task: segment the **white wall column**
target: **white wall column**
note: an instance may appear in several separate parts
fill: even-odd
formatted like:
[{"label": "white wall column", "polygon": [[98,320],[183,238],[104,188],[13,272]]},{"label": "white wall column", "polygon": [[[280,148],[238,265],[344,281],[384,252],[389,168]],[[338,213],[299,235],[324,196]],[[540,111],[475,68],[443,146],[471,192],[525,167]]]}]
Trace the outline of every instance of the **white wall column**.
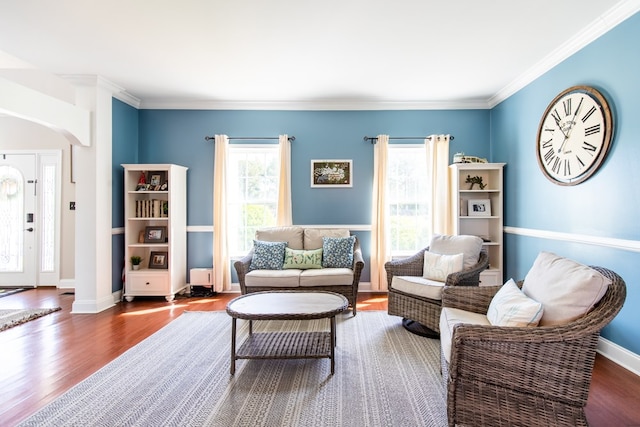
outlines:
[{"label": "white wall column", "polygon": [[92,127],[91,143],[90,147],[80,146],[76,147],[74,162],[76,181],[76,225],[75,244],[76,248],[75,269],[75,300],[72,306],[72,313],[97,313],[114,305],[112,290],[112,111],[112,92],[122,90],[99,76],[81,76],[79,77],[66,77],[77,89],[77,105],[92,111]]}]

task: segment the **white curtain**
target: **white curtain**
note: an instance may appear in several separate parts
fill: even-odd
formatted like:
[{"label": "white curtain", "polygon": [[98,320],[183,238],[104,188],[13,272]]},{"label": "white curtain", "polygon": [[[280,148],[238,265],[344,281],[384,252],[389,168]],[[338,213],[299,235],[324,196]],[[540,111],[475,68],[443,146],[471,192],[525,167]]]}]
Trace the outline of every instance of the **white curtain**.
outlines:
[{"label": "white curtain", "polygon": [[377,135],[377,142],[374,146],[374,175],[372,199],[372,224],[370,262],[371,290],[387,290],[387,285],[386,272],[384,268],[384,263],[390,259],[388,252],[387,243],[386,187],[388,146],[389,139],[389,135]]},{"label": "white curtain", "polygon": [[451,234],[452,230],[450,207],[450,190],[449,165],[449,147],[450,135],[432,135],[425,139],[426,154],[427,158],[429,199],[431,208],[431,234]]},{"label": "white curtain", "polygon": [[280,174],[279,177],[279,186],[277,212],[277,226],[287,226],[292,225],[292,208],[291,185],[291,151],[290,142],[287,135],[279,135]]},{"label": "white curtain", "polygon": [[230,288],[230,262],[228,246],[227,225],[227,220],[228,216],[227,209],[227,168],[228,148],[229,140],[227,135],[215,135],[215,146],[213,204],[213,215],[214,235],[213,250],[215,289],[217,293]]}]

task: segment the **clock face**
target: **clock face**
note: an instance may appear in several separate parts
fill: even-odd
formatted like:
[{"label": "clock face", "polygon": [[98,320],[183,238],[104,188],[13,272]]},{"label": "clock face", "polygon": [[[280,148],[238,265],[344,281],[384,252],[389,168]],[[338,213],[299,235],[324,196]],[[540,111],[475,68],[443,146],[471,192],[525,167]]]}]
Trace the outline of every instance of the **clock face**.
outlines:
[{"label": "clock face", "polygon": [[559,185],[575,185],[589,178],[603,162],[609,149],[613,131],[612,115],[606,100],[597,90],[586,86],[576,86],[563,91],[550,103],[542,117],[539,127],[537,141],[537,158],[540,168],[548,179]]}]

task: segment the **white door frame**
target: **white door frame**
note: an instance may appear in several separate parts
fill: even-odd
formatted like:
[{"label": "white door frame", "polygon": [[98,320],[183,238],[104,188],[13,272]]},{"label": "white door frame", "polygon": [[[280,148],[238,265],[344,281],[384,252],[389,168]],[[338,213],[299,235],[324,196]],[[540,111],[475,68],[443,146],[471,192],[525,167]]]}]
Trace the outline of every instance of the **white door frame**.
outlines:
[{"label": "white door frame", "polygon": [[[35,248],[35,286],[42,285],[53,285],[58,286],[60,279],[60,246],[61,202],[62,197],[61,188],[62,150],[57,149],[53,150],[39,150],[10,150],[2,151],[0,154],[13,155],[35,155],[35,172],[37,188],[37,195],[33,227],[35,228],[34,242]],[[44,181],[43,172],[44,168],[51,165],[55,167],[54,175],[55,173],[54,222],[54,263],[52,271],[42,272],[42,233],[43,195],[42,186]]]}]

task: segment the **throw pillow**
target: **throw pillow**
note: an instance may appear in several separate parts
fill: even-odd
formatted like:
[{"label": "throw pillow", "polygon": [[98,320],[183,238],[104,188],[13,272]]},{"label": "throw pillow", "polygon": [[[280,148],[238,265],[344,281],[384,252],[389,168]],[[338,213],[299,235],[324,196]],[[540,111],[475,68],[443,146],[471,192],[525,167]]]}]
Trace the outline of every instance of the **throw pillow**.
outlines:
[{"label": "throw pillow", "polygon": [[355,240],[355,236],[351,236],[344,238],[323,237],[323,257],[322,266],[326,268],[353,268],[353,255]]},{"label": "throw pillow", "polygon": [[604,295],[611,281],[596,270],[572,260],[547,252],[541,252],[538,256],[525,278],[522,290],[527,296],[543,304],[544,312],[540,322],[540,326],[560,325],[568,323],[582,316],[592,309]]},{"label": "throw pillow", "polygon": [[442,235],[434,235],[430,243],[429,251],[435,253],[447,255],[452,255],[460,253],[464,253],[464,269],[472,267],[477,263],[480,252],[482,248],[483,242],[481,238],[477,236],[467,235],[458,235],[454,236]]},{"label": "throw pillow", "polygon": [[463,270],[463,259],[464,255],[461,253],[453,255],[444,255],[428,252],[430,251],[425,251],[424,255],[423,276],[425,279],[434,280],[440,282],[445,282],[448,275]]},{"label": "throw pillow", "polygon": [[313,250],[297,250],[288,248],[285,248],[285,253],[283,269],[318,269],[322,268],[322,248]]},{"label": "throw pillow", "polygon": [[254,251],[249,269],[250,270],[281,270],[283,265],[284,256],[287,243],[285,242],[270,242],[254,240]]},{"label": "throw pillow", "polygon": [[533,327],[538,325],[543,314],[543,309],[542,304],[528,297],[522,292],[513,279],[509,279],[494,296],[490,303],[487,313],[487,317],[490,323],[495,326],[520,327]]}]

